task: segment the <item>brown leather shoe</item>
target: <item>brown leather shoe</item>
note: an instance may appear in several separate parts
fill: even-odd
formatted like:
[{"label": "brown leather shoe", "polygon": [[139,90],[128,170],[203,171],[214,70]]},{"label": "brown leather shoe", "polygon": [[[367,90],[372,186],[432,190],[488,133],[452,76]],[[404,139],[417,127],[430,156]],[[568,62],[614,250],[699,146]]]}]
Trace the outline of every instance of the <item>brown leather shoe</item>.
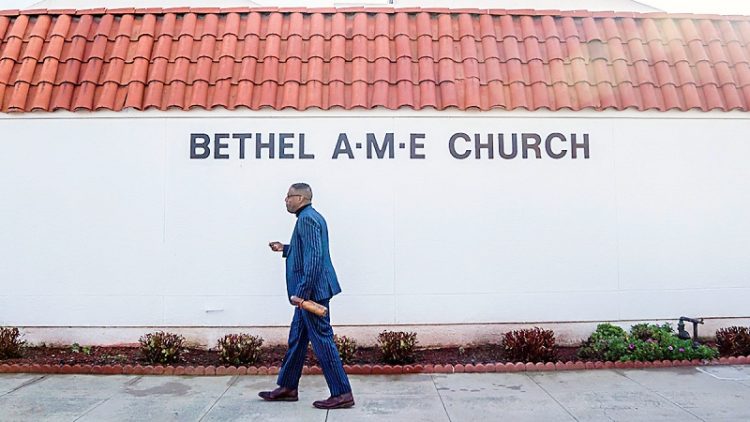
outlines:
[{"label": "brown leather shoe", "polygon": [[291,389],[283,387],[279,387],[272,391],[264,391],[257,393],[261,398],[267,401],[298,401],[298,393],[297,389]]},{"label": "brown leather shoe", "polygon": [[351,392],[336,396],[332,396],[325,400],[321,400],[313,402],[313,406],[320,409],[331,409],[348,408],[354,406],[355,403]]}]

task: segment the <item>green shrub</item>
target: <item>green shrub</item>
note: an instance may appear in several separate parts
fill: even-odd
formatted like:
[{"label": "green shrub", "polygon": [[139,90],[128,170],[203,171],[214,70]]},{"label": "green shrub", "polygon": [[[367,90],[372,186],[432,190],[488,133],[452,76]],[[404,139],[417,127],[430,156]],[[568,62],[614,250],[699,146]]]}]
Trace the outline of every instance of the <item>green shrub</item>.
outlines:
[{"label": "green shrub", "polygon": [[341,360],[343,364],[349,364],[353,363],[356,353],[357,349],[357,345],[356,341],[346,336],[342,336],[334,335],[334,342],[338,350]]},{"label": "green shrub", "polygon": [[695,359],[708,360],[715,359],[719,357],[719,352],[715,347],[711,347],[706,345],[701,345],[693,349],[692,356],[685,359]]},{"label": "green shrub", "polygon": [[538,327],[528,329],[516,330],[505,333],[502,342],[502,346],[505,357],[510,361],[523,362],[545,362],[554,361],[557,356],[557,349],[553,330],[545,330]]},{"label": "green shrub", "polygon": [[631,326],[630,337],[635,340],[639,340],[646,341],[650,339],[655,340],[660,342],[674,336],[674,331],[669,323],[665,323],[662,325],[643,323]]},{"label": "green shrub", "polygon": [[704,345],[693,347],[693,340],[679,339],[668,322],[661,325],[653,324],[637,324],[632,327],[629,338],[628,351],[620,360],[625,361],[650,361],[666,359],[671,360],[711,359],[718,356],[718,352],[714,349]]},{"label": "green shrub", "polygon": [[632,326],[630,334],[621,329],[615,331],[610,324],[601,324],[579,351],[578,357],[609,361],[652,361],[666,359],[673,360],[710,359],[718,356],[718,352],[714,349],[704,345],[693,347],[693,341],[680,339],[675,335],[670,324],[666,323],[661,325],[653,324],[637,324]]},{"label": "green shrub", "polygon": [[247,334],[228,334],[217,341],[217,349],[219,353],[219,358],[222,363],[234,365],[253,364],[259,361],[262,351],[261,347],[264,341],[261,337]]},{"label": "green shrub", "polygon": [[693,347],[692,340],[683,340],[674,336],[670,338],[661,341],[651,340],[644,341],[640,340],[634,340],[628,346],[628,352],[619,359],[622,361],[652,361],[665,359],[672,360],[712,359],[718,356],[718,352],[714,349],[704,345]]},{"label": "green shrub", "polygon": [[25,341],[21,340],[21,335],[19,329],[15,327],[0,327],[0,359],[8,359],[22,357],[23,349],[26,343]]},{"label": "green shrub", "polygon": [[604,323],[598,325],[594,332],[579,350],[578,356],[583,359],[588,359],[608,361],[613,361],[618,360],[627,353],[628,344],[627,339],[627,333],[620,327],[608,323]]},{"label": "green shrub", "polygon": [[748,327],[730,326],[732,327],[723,328],[716,331],[716,341],[719,352],[723,356],[745,356],[750,355],[750,330]]},{"label": "green shrub", "polygon": [[651,361],[664,359],[664,351],[658,342],[651,340],[647,340],[645,341],[636,339],[632,339],[627,348],[627,352],[622,356],[621,355],[620,360],[627,361]]},{"label": "green shrub", "polygon": [[628,334],[624,329],[618,326],[608,323],[603,323],[598,325],[593,335],[600,337],[604,337],[608,338],[615,337],[624,337]]},{"label": "green shrub", "polygon": [[385,363],[396,364],[401,364],[414,362],[415,358],[415,350],[417,343],[416,333],[410,332],[402,332],[384,331],[379,334],[378,343],[382,355],[382,359]]},{"label": "green shrub", "polygon": [[180,356],[183,350],[184,337],[173,333],[158,331],[159,332],[149,333],[139,339],[141,353],[146,360],[151,363],[173,363],[180,360]]}]

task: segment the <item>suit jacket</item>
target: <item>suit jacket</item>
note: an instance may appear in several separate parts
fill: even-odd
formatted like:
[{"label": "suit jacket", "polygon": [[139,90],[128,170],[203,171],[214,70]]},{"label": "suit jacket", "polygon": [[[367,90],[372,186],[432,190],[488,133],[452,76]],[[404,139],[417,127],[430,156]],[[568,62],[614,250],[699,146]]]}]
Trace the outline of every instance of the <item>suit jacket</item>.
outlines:
[{"label": "suit jacket", "polygon": [[284,245],[283,256],[286,260],[286,280],[288,297],[295,295],[303,299],[309,299],[317,301],[328,299],[341,292],[340,286],[330,257],[327,225],[325,219],[310,204],[297,213],[297,220],[289,245]]}]

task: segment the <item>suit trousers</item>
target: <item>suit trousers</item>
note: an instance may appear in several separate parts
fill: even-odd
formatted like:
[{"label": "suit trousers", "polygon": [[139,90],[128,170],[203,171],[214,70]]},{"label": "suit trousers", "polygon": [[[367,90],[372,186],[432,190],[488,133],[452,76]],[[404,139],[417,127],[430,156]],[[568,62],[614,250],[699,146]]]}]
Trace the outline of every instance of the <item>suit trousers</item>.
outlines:
[{"label": "suit trousers", "polygon": [[[313,351],[319,363],[332,397],[351,392],[351,387],[347,376],[344,370],[339,354],[333,339],[333,330],[330,324],[330,311],[325,317],[321,317],[296,307],[289,332],[288,349],[283,360],[277,381],[279,386],[293,389],[297,389],[302,372],[305,359],[307,353],[308,343],[312,344]],[[321,305],[328,307],[329,299],[318,301]]]}]

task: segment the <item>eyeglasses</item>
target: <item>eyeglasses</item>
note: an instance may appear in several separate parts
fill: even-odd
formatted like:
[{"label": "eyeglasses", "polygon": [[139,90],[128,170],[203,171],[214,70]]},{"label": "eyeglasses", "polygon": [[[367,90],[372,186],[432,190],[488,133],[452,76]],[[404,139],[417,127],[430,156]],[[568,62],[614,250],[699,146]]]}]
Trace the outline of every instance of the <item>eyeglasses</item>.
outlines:
[{"label": "eyeglasses", "polygon": [[285,201],[286,201],[293,197],[303,197],[303,195],[297,194],[293,195],[288,195],[285,197]]}]

